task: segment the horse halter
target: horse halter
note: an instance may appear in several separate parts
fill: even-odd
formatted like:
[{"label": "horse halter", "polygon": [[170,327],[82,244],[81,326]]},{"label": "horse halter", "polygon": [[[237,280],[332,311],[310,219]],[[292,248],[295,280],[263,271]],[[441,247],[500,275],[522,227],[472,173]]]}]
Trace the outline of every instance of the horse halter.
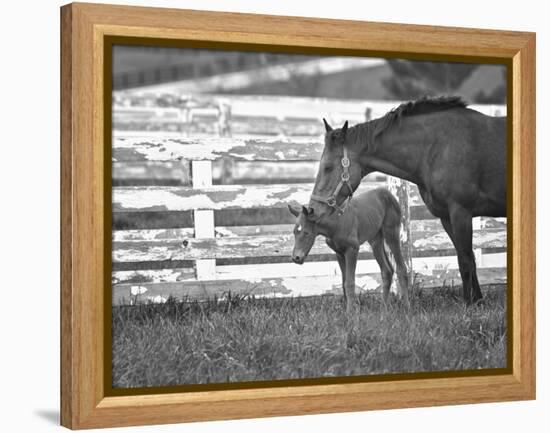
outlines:
[{"label": "horse halter", "polygon": [[[326,204],[330,207],[338,211],[341,216],[345,211],[353,194],[353,190],[351,185],[349,181],[350,177],[349,169],[350,165],[350,160],[348,157],[347,149],[344,145],[343,150],[343,157],[341,160],[341,165],[343,169],[340,181],[332,194],[328,197],[324,197],[317,195],[312,194],[310,199]],[[339,193],[345,184],[348,188],[349,194],[340,207],[338,206],[336,200]]]}]

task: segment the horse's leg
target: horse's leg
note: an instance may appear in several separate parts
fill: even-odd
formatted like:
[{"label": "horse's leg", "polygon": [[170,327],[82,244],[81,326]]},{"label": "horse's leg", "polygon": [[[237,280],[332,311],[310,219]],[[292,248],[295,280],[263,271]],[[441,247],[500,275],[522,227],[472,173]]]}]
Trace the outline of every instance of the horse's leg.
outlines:
[{"label": "horse's leg", "polygon": [[394,271],[388,258],[384,248],[384,240],[381,232],[380,234],[379,232],[373,241],[369,242],[372,248],[373,254],[378,264],[380,269],[382,282],[383,300],[385,304],[387,304],[388,298],[393,276]]},{"label": "horse's leg", "polygon": [[476,255],[472,254],[472,258],[473,262],[472,264],[474,271],[472,277],[472,285],[474,296],[474,298],[478,301],[482,299],[483,297],[477,275],[477,265],[475,261],[475,256]]},{"label": "horse's leg", "polygon": [[440,220],[442,224],[442,225],[452,242],[456,250],[456,244],[454,238],[452,226],[450,220],[448,219],[441,218]]},{"label": "horse's leg", "polygon": [[[442,225],[449,237],[455,249],[455,251],[458,251],[458,249],[454,239],[454,237],[452,225],[449,219],[441,218],[440,220],[442,224]],[[463,297],[464,295],[464,285],[463,287]]]},{"label": "horse's leg", "polygon": [[454,205],[450,211],[450,222],[452,233],[451,239],[453,240],[457,252],[459,268],[463,284],[463,296],[466,303],[469,304],[479,301],[482,297],[481,291],[477,280],[475,258],[472,248],[472,216],[470,212],[458,205]]},{"label": "horse's leg", "polygon": [[408,307],[410,304],[408,291],[409,289],[409,284],[408,271],[402,255],[400,240],[400,223],[389,227],[384,227],[384,238],[394,257],[396,264],[396,268],[398,279],[398,284],[401,297]]},{"label": "horse's leg", "polygon": [[[453,230],[450,220],[441,218],[441,222],[444,228],[452,242],[456,251],[457,247],[454,239]],[[481,291],[477,276],[477,272],[474,272],[472,276],[472,285],[474,293],[478,293],[480,299],[482,298]],[[472,265],[476,270],[475,256],[476,255],[472,255],[474,261]]]},{"label": "horse's leg", "polygon": [[355,294],[355,276],[356,266],[358,254],[358,248],[351,247],[346,250],[344,254],[345,260],[345,278],[344,289],[346,296],[346,308],[348,314],[354,314],[357,310],[357,302]]}]

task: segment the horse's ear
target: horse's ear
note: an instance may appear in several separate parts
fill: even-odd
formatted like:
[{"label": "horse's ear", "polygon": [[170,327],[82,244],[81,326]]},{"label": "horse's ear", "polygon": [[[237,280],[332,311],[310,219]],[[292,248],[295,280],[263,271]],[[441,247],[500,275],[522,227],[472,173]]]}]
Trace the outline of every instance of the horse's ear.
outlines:
[{"label": "horse's ear", "polygon": [[341,130],[344,137],[346,136],[348,128],[348,122],[347,119]]},{"label": "horse's ear", "polygon": [[333,129],[328,123],[325,118],[323,118],[324,126],[325,124],[325,129],[327,133],[333,130]]},{"label": "horse's ear", "polygon": [[302,213],[307,217],[309,213],[308,209],[304,206],[302,206]]},{"label": "horse's ear", "polygon": [[291,214],[298,218],[300,211],[298,208],[297,208],[289,204],[288,203],[288,208]]}]

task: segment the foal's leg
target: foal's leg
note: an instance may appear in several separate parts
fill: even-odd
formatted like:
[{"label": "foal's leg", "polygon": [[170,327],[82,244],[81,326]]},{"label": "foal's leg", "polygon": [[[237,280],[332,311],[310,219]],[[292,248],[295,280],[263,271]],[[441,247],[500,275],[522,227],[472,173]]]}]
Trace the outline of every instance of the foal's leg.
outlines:
[{"label": "foal's leg", "polygon": [[385,227],[383,232],[385,240],[389,247],[394,257],[396,264],[396,269],[398,277],[398,284],[400,295],[407,306],[410,305],[408,290],[409,282],[408,271],[401,252],[400,235],[400,224],[397,224],[390,227]]},{"label": "foal's leg", "polygon": [[347,300],[345,288],[346,275],[345,260],[344,254],[338,250],[336,246],[331,240],[327,238],[325,243],[335,252],[341,273],[342,283],[342,289],[343,293],[344,301],[347,305]]},{"label": "foal's leg", "polygon": [[348,314],[352,314],[356,312],[358,306],[355,294],[355,276],[356,266],[358,254],[358,248],[352,247],[346,249],[344,254],[345,260],[345,277],[344,290],[346,298],[346,309]]},{"label": "foal's leg", "polygon": [[379,232],[373,241],[369,242],[372,248],[373,254],[380,268],[381,273],[382,285],[383,299],[384,303],[387,303],[388,298],[393,276],[394,272],[393,268],[390,263],[384,248],[384,240],[381,232]]},{"label": "foal's leg", "polygon": [[450,210],[450,221],[452,229],[452,235],[451,239],[454,239],[454,244],[457,251],[458,261],[461,276],[463,284],[463,296],[466,303],[469,304],[479,301],[482,297],[481,291],[477,280],[475,258],[472,248],[472,216],[470,212],[458,205],[454,205]]},{"label": "foal's leg", "polygon": [[342,280],[342,289],[343,293],[344,301],[347,305],[347,299],[345,287],[346,279],[346,271],[345,258],[343,254],[339,252],[336,252],[336,255],[338,263],[340,268]]}]

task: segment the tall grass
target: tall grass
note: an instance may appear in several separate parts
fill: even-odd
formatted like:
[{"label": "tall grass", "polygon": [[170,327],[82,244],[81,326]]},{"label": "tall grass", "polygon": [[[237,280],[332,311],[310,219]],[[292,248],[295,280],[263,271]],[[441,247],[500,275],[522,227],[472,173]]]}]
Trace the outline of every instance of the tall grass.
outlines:
[{"label": "tall grass", "polygon": [[506,305],[505,288],[485,288],[485,303],[467,308],[458,293],[448,289],[413,292],[410,311],[396,301],[385,307],[378,296],[362,294],[360,314],[353,320],[347,320],[342,298],[333,296],[305,298],[263,299],[229,296],[225,299],[206,302],[168,302],[160,305],[148,304],[113,307],[113,387],[134,387],[324,377],[390,373],[495,368],[506,366]]}]

